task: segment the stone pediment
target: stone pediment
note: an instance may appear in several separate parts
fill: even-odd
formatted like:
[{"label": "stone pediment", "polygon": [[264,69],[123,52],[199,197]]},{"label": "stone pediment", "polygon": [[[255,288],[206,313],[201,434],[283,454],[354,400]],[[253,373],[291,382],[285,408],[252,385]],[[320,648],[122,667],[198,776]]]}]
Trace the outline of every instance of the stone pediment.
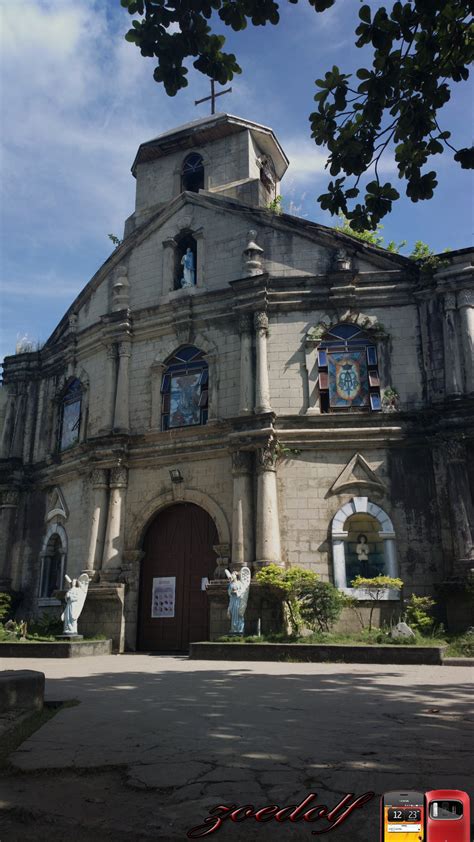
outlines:
[{"label": "stone pediment", "polygon": [[351,459],[328,491],[330,495],[338,494],[356,490],[361,491],[366,490],[384,492],[387,490],[385,485],[375,473],[361,454],[356,453]]},{"label": "stone pediment", "polygon": [[62,491],[57,485],[48,493],[46,516],[45,520],[49,521],[56,517],[61,517],[67,520],[68,514],[68,509]]}]

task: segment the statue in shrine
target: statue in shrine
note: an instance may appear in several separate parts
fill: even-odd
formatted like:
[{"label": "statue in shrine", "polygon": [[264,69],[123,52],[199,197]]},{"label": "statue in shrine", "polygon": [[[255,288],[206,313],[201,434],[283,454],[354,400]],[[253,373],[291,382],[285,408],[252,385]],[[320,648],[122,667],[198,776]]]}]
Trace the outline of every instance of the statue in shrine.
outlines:
[{"label": "statue in shrine", "polygon": [[64,635],[78,635],[77,626],[78,618],[82,612],[87,594],[89,585],[91,580],[85,572],[77,579],[71,580],[69,576],[65,576],[66,580],[71,586],[65,595],[66,605],[61,618],[64,624],[63,631]]},{"label": "statue in shrine", "polygon": [[181,280],[181,287],[183,288],[190,287],[195,285],[195,272],[194,255],[190,247],[188,247],[181,260],[181,264],[183,268],[183,276]]},{"label": "statue in shrine", "polygon": [[359,562],[364,562],[368,561],[369,551],[369,547],[366,534],[360,534],[357,539],[356,552]]},{"label": "statue in shrine", "polygon": [[225,572],[229,582],[228,589],[229,603],[227,613],[231,621],[231,634],[243,634],[245,623],[245,612],[247,607],[249,594],[251,575],[250,569],[244,565],[239,574],[235,572],[231,573],[227,568]]}]

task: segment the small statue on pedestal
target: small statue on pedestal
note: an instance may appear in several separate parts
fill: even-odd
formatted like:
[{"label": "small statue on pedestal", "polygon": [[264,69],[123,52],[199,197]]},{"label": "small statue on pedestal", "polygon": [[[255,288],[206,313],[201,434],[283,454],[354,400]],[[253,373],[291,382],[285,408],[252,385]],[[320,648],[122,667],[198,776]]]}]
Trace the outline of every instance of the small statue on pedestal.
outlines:
[{"label": "small statue on pedestal", "polygon": [[68,575],[64,576],[66,580],[71,586],[65,595],[66,605],[61,618],[64,624],[62,636],[78,636],[77,625],[78,619],[83,609],[89,585],[91,580],[85,572],[77,579],[72,580]]},{"label": "small statue on pedestal", "polygon": [[231,634],[244,634],[245,614],[248,602],[251,576],[250,568],[243,566],[239,573],[233,572],[232,574],[227,568],[225,572],[229,583],[228,587],[229,603],[227,614],[231,621]]}]

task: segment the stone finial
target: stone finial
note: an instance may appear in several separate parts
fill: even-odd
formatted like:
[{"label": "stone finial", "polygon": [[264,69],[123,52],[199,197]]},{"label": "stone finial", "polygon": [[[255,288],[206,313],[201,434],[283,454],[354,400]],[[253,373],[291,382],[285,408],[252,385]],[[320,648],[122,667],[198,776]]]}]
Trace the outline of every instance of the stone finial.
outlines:
[{"label": "stone finial", "polygon": [[115,312],[128,308],[129,304],[129,289],[128,272],[126,267],[120,264],[115,270],[112,283],[112,311]]},{"label": "stone finial", "polygon": [[252,228],[248,233],[249,241],[243,253],[244,259],[244,264],[246,268],[248,276],[255,276],[263,273],[262,262],[261,258],[263,254],[263,250],[255,241],[258,232]]}]

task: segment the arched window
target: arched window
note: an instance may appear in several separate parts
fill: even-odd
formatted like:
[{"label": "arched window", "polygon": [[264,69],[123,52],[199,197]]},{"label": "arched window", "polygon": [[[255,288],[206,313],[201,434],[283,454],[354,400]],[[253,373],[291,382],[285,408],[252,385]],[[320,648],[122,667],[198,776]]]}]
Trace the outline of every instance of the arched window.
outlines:
[{"label": "arched window", "polygon": [[59,532],[54,532],[48,539],[45,550],[41,553],[42,562],[39,597],[42,599],[52,599],[54,591],[61,589],[63,583],[64,573],[64,565],[66,554],[66,550],[64,546]]},{"label": "arched window", "polygon": [[196,270],[197,264],[197,244],[195,239],[190,232],[183,232],[180,236],[176,238],[175,261],[174,284],[174,289],[179,289],[197,285],[197,274]]},{"label": "arched window", "polygon": [[166,361],[166,368],[163,376],[161,389],[162,399],[162,430],[186,426],[201,425],[207,423],[208,413],[208,365],[204,358],[204,353],[194,346],[184,346]]},{"label": "arched window", "polygon": [[323,337],[318,347],[319,386],[321,412],[329,412],[355,409],[359,410],[370,409],[374,411],[381,411],[380,384],[378,365],[377,350],[373,342],[358,325],[344,323],[329,329]]},{"label": "arched window", "polygon": [[183,163],[181,183],[182,191],[199,192],[199,190],[204,188],[204,167],[202,157],[197,153],[192,153],[186,157]]},{"label": "arched window", "polygon": [[83,391],[81,382],[76,377],[68,385],[62,395],[60,405],[58,436],[59,450],[62,451],[74,445],[79,441],[81,418],[82,394]]}]

